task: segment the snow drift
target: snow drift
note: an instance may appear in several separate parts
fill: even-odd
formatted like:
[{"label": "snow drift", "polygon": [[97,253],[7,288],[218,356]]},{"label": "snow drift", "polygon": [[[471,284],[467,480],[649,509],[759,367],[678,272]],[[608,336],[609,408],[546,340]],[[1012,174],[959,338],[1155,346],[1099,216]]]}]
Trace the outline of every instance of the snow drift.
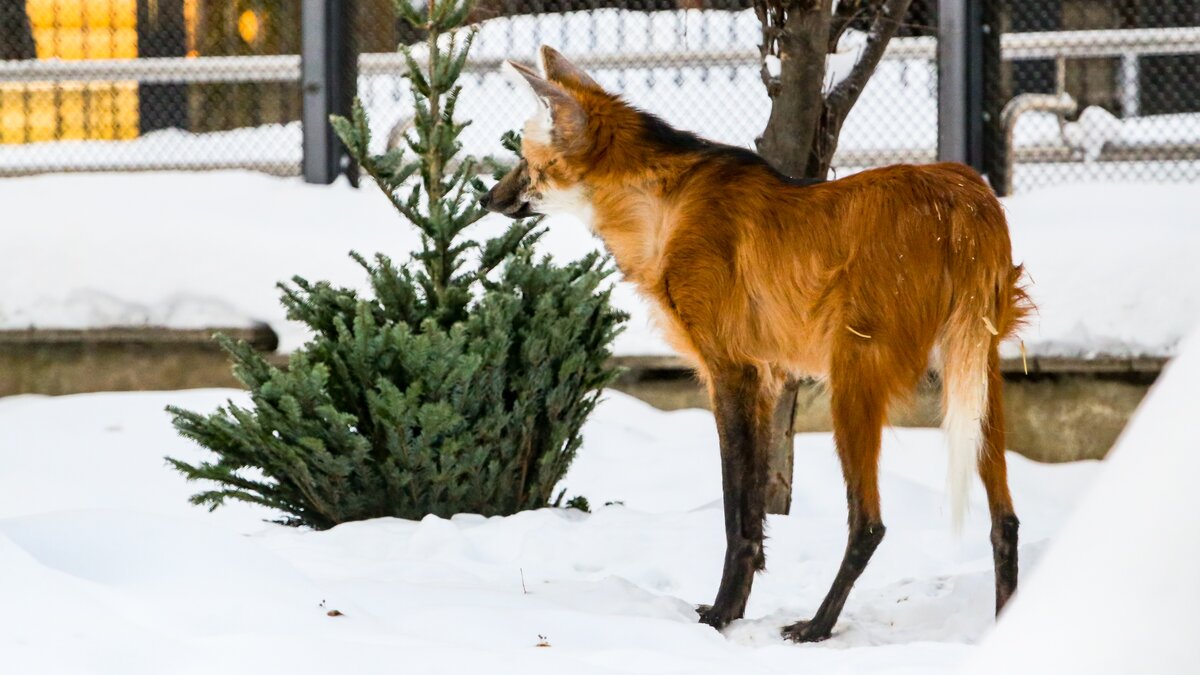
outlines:
[{"label": "snow drift", "polygon": [[1015,597],[996,628],[973,659],[968,673],[1067,673],[1111,674],[1200,672],[1200,645],[1196,609],[1200,601],[1200,576],[1196,568],[1200,555],[1200,492],[1194,484],[1200,473],[1200,428],[1194,419],[1200,408],[1200,330],[1196,330],[1181,348],[1181,354],[1168,366],[1109,455],[1093,488],[1089,491],[1032,578]]}]

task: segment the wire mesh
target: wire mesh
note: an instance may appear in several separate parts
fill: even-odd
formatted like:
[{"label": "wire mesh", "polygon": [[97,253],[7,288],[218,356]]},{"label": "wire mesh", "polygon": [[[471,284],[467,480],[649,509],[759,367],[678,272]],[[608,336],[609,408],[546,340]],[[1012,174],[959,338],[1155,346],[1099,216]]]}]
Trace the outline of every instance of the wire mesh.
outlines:
[{"label": "wire mesh", "polygon": [[[477,35],[472,54],[481,66],[464,77],[458,112],[473,123],[463,136],[466,151],[479,155],[503,153],[498,140],[504,131],[519,126],[531,111],[528,104],[494,67],[504,58],[534,64],[539,45],[549,44],[587,68],[599,84],[674,125],[717,141],[751,148],[767,122],[771,104],[760,74],[761,26],[749,2],[663,2],[655,0],[601,0],[545,2],[534,0],[510,0],[482,4],[475,13]],[[833,170],[838,174],[897,161],[931,161],[936,153],[937,78],[936,47],[925,2],[918,2],[891,54],[881,64],[844,126]],[[376,137],[396,137],[411,115],[407,85],[397,73],[363,73],[359,77],[358,92],[370,112]],[[831,76],[852,64],[865,43],[865,34],[852,29],[842,40],[840,52],[830,57]],[[368,1],[384,11],[387,3]]]},{"label": "wire mesh", "polygon": [[[300,90],[294,74],[259,82],[246,75],[244,64],[235,59],[207,60],[203,81],[197,81],[184,69],[143,82],[133,68],[130,79],[107,78],[100,66],[114,59],[144,60],[299,54],[299,3],[257,0],[0,0],[0,175],[62,171],[248,168],[282,174],[297,174],[301,161]],[[77,68],[75,73],[38,79],[40,71],[72,64],[93,68]]]},{"label": "wire mesh", "polygon": [[1200,0],[1003,0],[998,2],[1001,12],[1003,66],[1001,79],[988,83],[989,94],[1005,104],[1023,95],[1044,94],[1069,97],[1067,114],[1033,108],[1016,118],[1011,133],[1014,190],[1019,191],[1061,183],[1116,181],[1176,182],[1200,179]]},{"label": "wire mesh", "polygon": [[[54,171],[247,168],[279,174],[298,174],[301,164],[299,63],[301,2],[297,0],[0,0],[0,175]],[[986,153],[1010,162],[1016,191],[1063,182],[1115,180],[1182,181],[1200,179],[1200,0],[985,0],[997,16],[1002,58],[999,75],[986,78],[987,110],[1020,110],[1020,115],[995,115]],[[600,83],[675,125],[723,142],[751,148],[765,125],[771,105],[759,74],[760,25],[747,0],[481,0],[471,18],[478,35],[473,54],[475,65],[464,77],[458,115],[474,121],[462,137],[467,153],[501,155],[500,135],[523,121],[529,106],[496,70],[502,58],[533,62],[539,44],[549,44],[587,65]],[[834,163],[835,176],[888,163],[934,161],[937,147],[937,1],[913,0],[900,32],[844,125]],[[395,20],[391,0],[340,0],[354,4],[349,38],[360,57],[357,90],[369,110],[379,143],[396,142],[411,116],[411,100],[395,46],[421,42],[420,34]],[[833,79],[854,63],[865,36],[851,29],[827,63]],[[145,67],[117,72],[83,68],[131,58]],[[1055,96],[1067,96],[1074,105],[1068,114],[1045,109]]]}]

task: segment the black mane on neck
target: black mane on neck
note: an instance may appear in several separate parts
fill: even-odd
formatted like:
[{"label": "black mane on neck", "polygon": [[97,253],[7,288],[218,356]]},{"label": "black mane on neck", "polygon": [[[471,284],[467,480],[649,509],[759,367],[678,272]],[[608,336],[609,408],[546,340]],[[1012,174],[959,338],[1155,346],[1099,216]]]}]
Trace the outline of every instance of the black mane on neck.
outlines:
[{"label": "black mane on neck", "polygon": [[749,149],[710,141],[688,131],[677,129],[657,116],[643,111],[638,111],[642,127],[642,139],[657,151],[670,154],[698,154],[709,160],[717,161],[738,167],[761,167],[783,182],[794,185],[808,185],[825,182],[821,179],[803,178],[794,178],[779,171],[760,155]]}]

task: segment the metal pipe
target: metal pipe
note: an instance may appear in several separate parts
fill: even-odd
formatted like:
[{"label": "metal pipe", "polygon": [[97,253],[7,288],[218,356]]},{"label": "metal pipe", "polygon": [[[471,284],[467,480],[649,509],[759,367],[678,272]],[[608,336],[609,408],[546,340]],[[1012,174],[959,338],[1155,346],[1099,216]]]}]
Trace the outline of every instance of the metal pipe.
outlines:
[{"label": "metal pipe", "polygon": [[[300,80],[300,58],[297,54],[271,56],[201,57],[165,57],[126,59],[0,61],[0,82],[101,81],[134,81],[146,83],[231,82],[291,82]],[[1182,54],[1200,52],[1200,27],[1072,31],[1036,33],[1006,33],[1001,36],[1002,58],[1009,61],[1029,59],[1119,57],[1125,54]],[[627,69],[669,67],[759,66],[758,50],[699,50],[685,53],[657,52],[632,52],[583,54],[571,58],[582,67],[596,69]],[[931,37],[894,38],[884,56],[885,60],[934,60],[937,54],[937,40]],[[402,55],[394,53],[364,53],[359,56],[359,72],[364,75],[383,75],[401,72],[404,64]],[[495,72],[503,58],[472,59],[465,69],[471,72]]]},{"label": "metal pipe", "polygon": [[1189,27],[1058,31],[1042,32],[1004,33],[1001,43],[1006,60],[1041,59],[1059,57],[1078,58],[1119,57],[1131,51],[1146,55],[1155,54],[1178,54],[1195,52],[1200,44],[1200,26]]},{"label": "metal pipe", "polygon": [[301,158],[297,148],[296,160],[254,160],[234,159],[230,160],[194,159],[172,157],[168,160],[142,159],[105,159],[78,161],[44,161],[38,160],[34,163],[10,165],[0,163],[0,177],[8,177],[55,173],[128,172],[167,171],[209,171],[248,170],[283,177],[298,176],[301,172]]},{"label": "metal pipe", "polygon": [[1005,145],[1005,173],[1002,195],[1012,194],[1014,154],[1014,132],[1017,121],[1024,113],[1033,111],[1052,112],[1058,116],[1060,123],[1068,115],[1074,114],[1079,108],[1075,99],[1065,92],[1054,94],[1027,93],[1016,96],[1005,105],[1001,113],[1001,124],[1004,131]]},{"label": "metal pipe", "polygon": [[[937,70],[937,160],[970,163],[970,139],[967,108],[969,104],[969,56],[967,46],[969,12],[967,2],[963,0],[938,0],[938,34],[936,64]],[[889,45],[896,43],[894,38]]]},{"label": "metal pipe", "polygon": [[[225,57],[166,57],[69,61],[57,60],[0,61],[0,84],[19,82],[47,85],[56,81],[87,82],[134,81],[144,83],[266,82],[300,82],[301,62],[299,55]],[[1121,30],[1064,31],[1041,33],[1009,33],[1002,36],[1002,58],[1008,60],[1055,58],[1057,87],[1062,91],[1066,58],[1117,56],[1129,60],[1132,55],[1200,52],[1200,27]],[[597,70],[678,67],[758,66],[759,56],[756,50],[707,50],[677,54],[665,52],[629,52],[580,55],[572,58],[583,67]],[[1002,116],[1009,168],[1006,182],[1011,186],[1011,163],[1069,162],[1078,160],[1073,149],[1065,146],[1012,147],[1012,135],[1018,117],[1029,110],[1045,110],[1059,114],[1059,122],[1077,109],[1073,100],[1069,108],[1062,95],[1021,95],[1005,106]],[[1200,143],[1156,143],[1125,147],[1107,146],[1097,161],[1200,161]],[[179,168],[193,169],[250,167],[271,173],[295,174],[300,166],[289,163],[253,162],[219,163],[172,160],[168,162],[88,164],[88,170]],[[932,149],[910,148],[906,149],[838,152],[835,161],[844,167],[876,165],[880,162],[928,162],[937,158]],[[892,60],[931,60],[937,57],[937,40],[930,37],[893,39],[884,58]],[[379,76],[403,71],[403,57],[395,53],[370,53],[358,55],[361,75]],[[51,171],[70,171],[75,167],[39,165],[35,168],[0,166],[0,176]],[[501,58],[471,60],[466,69],[475,72],[496,72]],[[676,59],[686,55],[688,63],[680,64]]]},{"label": "metal pipe", "polygon": [[[47,173],[154,171],[161,170],[199,171],[245,169],[281,176],[297,176],[301,171],[300,157],[293,161],[275,160],[246,161],[240,160],[193,160],[174,158],[168,160],[118,160],[90,159],[85,162],[60,162],[14,165],[0,164],[0,177],[32,175]],[[1159,142],[1131,146],[1107,145],[1095,161],[1105,163],[1143,161],[1200,162],[1200,143],[1171,143]],[[934,148],[906,148],[871,150],[839,150],[834,157],[835,165],[840,168],[838,175],[884,164],[901,163],[930,163],[938,160]],[[1011,153],[1015,165],[1078,162],[1078,153],[1070,147],[1055,145],[1016,146]]]},{"label": "metal pipe", "polygon": [[12,61],[0,61],[0,83],[65,81],[82,82],[136,81],[142,83],[281,82],[294,82],[300,79],[300,57],[296,55],[272,56],[231,56],[190,58],[186,57],[159,57],[128,59],[61,60],[57,59]]}]

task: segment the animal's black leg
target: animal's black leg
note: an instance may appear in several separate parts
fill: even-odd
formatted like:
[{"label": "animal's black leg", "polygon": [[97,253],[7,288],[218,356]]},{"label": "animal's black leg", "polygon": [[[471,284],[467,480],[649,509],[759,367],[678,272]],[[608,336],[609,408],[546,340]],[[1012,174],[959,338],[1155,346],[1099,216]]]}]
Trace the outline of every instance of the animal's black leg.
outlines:
[{"label": "animal's black leg", "polygon": [[995,590],[996,610],[997,616],[1015,591],[1018,580],[1018,553],[1017,549],[1019,521],[1014,514],[1008,514],[993,518],[990,538],[992,543],[995,574]]},{"label": "animal's black leg", "polygon": [[713,373],[712,400],[720,438],[726,538],[727,545],[721,582],[713,605],[700,609],[701,622],[720,628],[743,615],[751,590],[754,573],[764,565],[763,541],[764,537],[766,458],[767,444],[764,435],[769,423],[770,404],[757,369],[747,366],[723,368]]},{"label": "animal's black leg", "polygon": [[783,628],[783,636],[799,642],[819,641],[828,638],[843,608],[849,593],[855,582],[864,570],[872,555],[884,536],[886,529],[878,519],[867,519],[861,508],[855,509],[853,496],[851,502],[851,520],[848,544],[840,568],[830,589],[813,618],[807,621],[799,621]]},{"label": "animal's black leg", "polygon": [[1008,485],[1005,452],[1005,423],[1003,405],[1003,381],[999,368],[999,354],[994,346],[989,356],[988,395],[988,414],[984,432],[984,444],[979,461],[979,472],[987,494],[991,519],[991,539],[994,561],[996,614],[1000,612],[1017,588],[1018,578],[1018,532],[1019,522],[1015,514]]},{"label": "animal's black leg", "polygon": [[878,486],[878,464],[882,427],[886,413],[887,393],[879,379],[863,365],[870,361],[860,356],[837,362],[831,372],[832,407],[835,439],[847,487],[849,520],[848,544],[841,564],[831,587],[812,620],[795,622],[782,630],[784,637],[801,642],[819,641],[829,637],[851,589],[886,533],[881,520]]}]

